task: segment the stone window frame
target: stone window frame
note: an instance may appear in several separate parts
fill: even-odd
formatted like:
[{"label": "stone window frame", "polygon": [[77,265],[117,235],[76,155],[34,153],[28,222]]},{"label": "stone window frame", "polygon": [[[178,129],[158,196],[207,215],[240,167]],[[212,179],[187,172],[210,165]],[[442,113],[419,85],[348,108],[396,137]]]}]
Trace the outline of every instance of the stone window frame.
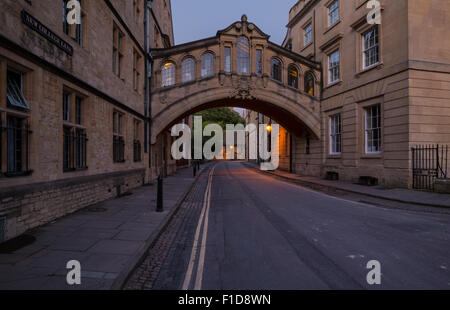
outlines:
[{"label": "stone window frame", "polygon": [[[331,39],[331,40],[320,47],[321,51],[326,55],[323,66],[324,67],[323,74],[324,84],[324,88],[328,88],[343,83],[342,58],[343,53],[342,42],[343,34],[339,34]],[[330,83],[329,76],[329,59],[331,54],[338,50],[339,50],[339,79]]]},{"label": "stone window frame", "polygon": [[[197,63],[195,57],[189,54],[184,57],[183,58],[181,62],[181,81],[183,84],[190,83],[196,81],[197,75],[197,69],[196,71]],[[185,65],[187,61],[192,61],[193,63],[193,69],[191,73],[192,75],[191,79],[187,80],[185,78]]]},{"label": "stone window frame", "polygon": [[[384,45],[383,34],[383,12],[385,8],[381,7],[381,23],[377,25],[372,25],[367,23],[366,19],[366,15],[363,16],[351,25],[355,33],[356,51],[355,49],[356,71],[355,75],[358,79],[358,77],[366,72],[371,71],[375,69],[382,69],[384,66],[384,56],[383,49]],[[375,27],[378,27],[378,45],[379,59],[378,63],[372,65],[365,68],[364,65],[363,55],[364,35],[366,32]]]},{"label": "stone window frame", "polygon": [[140,162],[142,162],[142,144],[141,133],[142,121],[136,118],[133,118],[133,159],[135,163]]},{"label": "stone window frame", "polygon": [[[283,60],[279,57],[275,56],[271,58],[270,63],[270,76],[271,80],[282,84],[283,82],[283,71],[284,65]],[[276,59],[279,63],[280,70],[279,74],[280,79],[279,80],[274,77],[274,73],[273,68],[274,63],[273,63]]]},{"label": "stone window frame", "polygon": [[[314,28],[313,17],[311,17],[303,24],[302,29],[302,50],[306,49],[308,47],[313,44],[315,38],[314,37]],[[311,40],[308,42],[306,42],[306,30],[310,25],[311,27]]]},{"label": "stone window frame", "polygon": [[126,37],[124,33],[121,29],[116,22],[113,22],[113,40],[112,49],[113,53],[112,58],[113,58],[112,65],[113,69],[112,71],[116,76],[122,80],[124,80],[123,75],[123,71],[125,55],[125,39]]},{"label": "stone window frame", "polygon": [[[384,133],[384,98],[383,96],[379,96],[374,98],[358,102],[357,116],[359,128],[358,130],[359,134],[358,145],[360,156],[360,158],[365,159],[381,159],[384,153],[384,144],[385,140]],[[380,112],[381,116],[380,129],[381,147],[381,151],[376,153],[366,153],[366,117],[365,113],[367,108],[376,105],[380,105]]]},{"label": "stone window frame", "polygon": [[174,87],[176,85],[177,81],[177,65],[175,61],[171,59],[166,59],[162,61],[161,70],[161,87],[166,88]]},{"label": "stone window frame", "polygon": [[[340,110],[338,111],[332,111],[334,112],[328,114],[328,155],[331,157],[339,157],[342,155],[343,151],[343,136],[342,115],[342,111]],[[337,132],[333,132],[332,129],[333,121],[337,116],[339,119],[338,126],[339,124],[339,129]],[[333,149],[333,141],[338,138],[339,139],[339,143],[336,143],[336,147],[339,144],[339,150],[336,148],[336,150]],[[336,125],[335,122],[334,125]]]},{"label": "stone window frame", "polygon": [[[86,109],[88,96],[68,85],[64,84],[61,93],[61,109],[64,109],[64,96],[68,94],[69,103],[68,119],[64,119],[64,113],[61,113],[62,117],[63,155],[62,157],[63,161],[63,173],[80,171],[88,169],[87,160],[87,144],[88,140],[87,135],[87,129],[85,125],[86,121]],[[78,103],[80,107],[80,114],[77,118],[78,113],[77,108]],[[69,156],[69,160],[66,160],[65,156]]]},{"label": "stone window frame", "polygon": [[[382,141],[383,143],[382,134],[382,124],[381,126],[383,116],[381,106],[381,104],[374,104],[364,108],[364,126],[365,136],[364,134],[365,154],[368,155],[377,155],[382,153]],[[373,133],[373,132],[378,131],[378,146],[379,150],[374,151],[369,149],[369,131]],[[372,125],[369,125],[368,115],[370,110],[371,113],[376,111],[375,117],[371,114],[371,119],[377,118],[377,126],[373,127]],[[376,140],[372,136],[372,145]],[[372,109],[376,109],[375,111]]]},{"label": "stone window frame", "polygon": [[[316,93],[316,87],[317,79],[313,71],[309,70],[303,75],[303,92],[309,95],[314,97]],[[312,78],[313,84],[313,89],[312,87],[313,93],[314,94],[310,94],[308,91],[307,93],[306,84],[307,79],[306,78],[309,74]]]},{"label": "stone window frame", "polygon": [[[325,33],[329,31],[329,30],[333,28],[341,22],[342,18],[342,2],[341,0],[328,0],[324,5],[325,18],[324,19],[324,25]],[[330,23],[330,8],[332,4],[336,2],[337,1],[338,3],[337,9],[338,11],[338,15],[337,19],[334,23]]]},{"label": "stone window frame", "polygon": [[[215,69],[216,61],[216,55],[213,51],[209,50],[208,50],[203,53],[202,54],[200,60],[201,58],[201,65],[200,69],[201,77],[202,79],[206,79],[214,77],[216,73],[216,67]],[[211,67],[204,75],[203,71],[203,67],[205,58],[207,55],[211,55],[212,59],[211,57],[212,62]]]},{"label": "stone window frame", "polygon": [[[31,168],[31,143],[32,133],[31,129],[32,119],[32,114],[33,88],[35,76],[30,68],[12,61],[0,57],[0,177],[20,177],[32,175],[33,171]],[[21,159],[22,163],[21,171],[8,171],[8,156],[7,152],[8,146],[8,138],[7,121],[9,117],[18,118],[24,122],[21,130],[25,138],[22,145],[23,150]],[[22,73],[22,94],[27,101],[30,108],[29,110],[16,108],[7,104],[7,70],[13,70]]]},{"label": "stone window frame", "polygon": [[[225,73],[229,73],[233,72],[233,59],[234,61],[233,52],[233,44],[230,42],[225,42],[223,46],[223,51],[224,55],[223,60],[222,66],[223,64],[223,70]],[[229,69],[227,69],[227,65],[226,61],[227,56],[226,54],[227,48],[229,51]]]},{"label": "stone window frame", "polygon": [[[65,35],[69,37],[74,41],[81,47],[85,47],[87,23],[87,11],[85,8],[88,6],[89,0],[79,0],[81,8],[81,25],[71,25],[67,24],[66,20],[68,12],[67,9],[67,5],[70,0],[62,0],[63,8],[63,27],[62,31]],[[82,33],[79,36],[79,30]]]},{"label": "stone window frame", "polygon": [[136,93],[141,94],[141,86],[139,82],[142,75],[141,72],[141,61],[143,57],[137,49],[133,47],[133,88]]},{"label": "stone window frame", "polygon": [[118,109],[114,108],[113,110],[112,117],[113,131],[112,129],[113,139],[113,163],[118,164],[126,162],[125,153],[125,148],[126,142],[125,138],[126,134],[126,113]]},{"label": "stone window frame", "polygon": [[[341,82],[342,70],[342,65],[341,58],[342,53],[340,48],[337,48],[327,53],[327,60],[326,73],[327,79],[326,78],[327,83],[327,87],[338,83]],[[332,56],[332,55],[336,54],[337,52],[339,56],[339,61],[337,67],[335,68],[331,68],[330,65],[330,60]],[[337,69],[338,71],[338,76],[335,80],[331,80],[330,73],[331,69]]]},{"label": "stone window frame", "polygon": [[141,20],[141,0],[133,0],[133,16],[136,24],[139,24]]},{"label": "stone window frame", "polygon": [[[235,48],[236,56],[236,71],[238,74],[245,75],[250,75],[251,73],[251,52],[252,46],[251,48],[251,43],[250,39],[246,36],[245,35],[241,35],[236,38],[236,50]],[[239,41],[242,37],[243,38],[247,40],[248,44],[248,48],[249,48],[247,60],[248,68],[247,67],[248,72],[241,72],[240,67],[240,60],[239,51],[240,53]]]},{"label": "stone window frame", "polygon": [[[302,85],[302,78],[301,80],[302,73],[300,68],[297,64],[293,63],[292,63],[288,65],[287,70],[287,83],[288,87],[293,88],[297,90],[299,90],[300,85]],[[289,85],[290,79],[290,69],[293,68],[294,68],[297,74],[297,81],[296,86]]]},{"label": "stone window frame", "polygon": [[[264,59],[264,49],[263,45],[257,45],[255,49],[255,73],[257,76],[261,76],[264,75],[264,66],[265,68]],[[258,52],[260,52],[260,55],[261,59],[258,59]],[[260,68],[258,68],[258,62],[260,62],[259,64]],[[260,69],[260,72],[258,72],[258,69]]]}]

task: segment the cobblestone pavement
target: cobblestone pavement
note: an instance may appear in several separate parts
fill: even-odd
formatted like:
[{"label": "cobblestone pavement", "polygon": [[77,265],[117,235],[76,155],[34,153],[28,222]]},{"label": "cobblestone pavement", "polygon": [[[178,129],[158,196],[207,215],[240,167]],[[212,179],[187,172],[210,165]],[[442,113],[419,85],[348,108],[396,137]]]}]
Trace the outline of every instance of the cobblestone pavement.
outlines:
[{"label": "cobblestone pavement", "polygon": [[189,260],[189,254],[192,248],[196,225],[201,212],[204,195],[207,186],[208,176],[213,164],[203,171],[197,182],[167,226],[149,249],[146,257],[143,261],[133,272],[124,286],[124,290],[150,290],[155,289],[159,290],[180,289],[183,283],[183,279]]}]

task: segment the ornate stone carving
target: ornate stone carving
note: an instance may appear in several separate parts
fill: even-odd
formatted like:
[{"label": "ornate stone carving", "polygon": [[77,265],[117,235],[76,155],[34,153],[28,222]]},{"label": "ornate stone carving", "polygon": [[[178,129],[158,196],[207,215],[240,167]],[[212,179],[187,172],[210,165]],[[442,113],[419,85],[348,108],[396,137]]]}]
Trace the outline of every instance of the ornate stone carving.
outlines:
[{"label": "ornate stone carving", "polygon": [[237,84],[236,89],[236,90],[231,93],[229,97],[231,99],[254,100],[257,98],[253,96],[250,78],[246,77],[240,77]]}]

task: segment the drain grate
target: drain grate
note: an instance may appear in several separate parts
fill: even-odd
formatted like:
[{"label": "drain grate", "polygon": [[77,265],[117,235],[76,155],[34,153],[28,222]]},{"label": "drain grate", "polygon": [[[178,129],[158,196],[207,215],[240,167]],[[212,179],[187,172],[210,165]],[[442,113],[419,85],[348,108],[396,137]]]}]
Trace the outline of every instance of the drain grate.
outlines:
[{"label": "drain grate", "polygon": [[0,217],[0,243],[4,241],[6,238],[6,217]]}]

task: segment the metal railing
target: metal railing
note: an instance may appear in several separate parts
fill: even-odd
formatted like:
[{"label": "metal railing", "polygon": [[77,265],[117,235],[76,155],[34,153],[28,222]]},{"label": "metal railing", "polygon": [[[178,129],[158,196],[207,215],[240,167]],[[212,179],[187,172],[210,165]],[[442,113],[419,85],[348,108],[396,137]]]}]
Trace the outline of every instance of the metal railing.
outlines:
[{"label": "metal railing", "polygon": [[413,188],[420,190],[429,190],[434,191],[435,183],[437,179],[446,179],[450,176],[448,166],[449,149],[447,145],[443,146],[437,145],[420,145],[412,148],[412,161],[413,183]]},{"label": "metal railing", "polygon": [[125,143],[123,137],[119,136],[114,136],[113,141],[113,161],[116,163],[121,163],[125,162],[125,156],[124,158],[125,148]]},{"label": "metal railing", "polygon": [[142,149],[141,144],[139,140],[134,140],[133,152],[134,162],[141,162],[142,160]]},{"label": "metal railing", "polygon": [[84,130],[78,129],[70,129],[66,128],[64,132],[63,161],[63,166],[64,172],[68,172],[83,169],[87,169],[87,136]]},{"label": "metal railing", "polygon": [[[31,172],[29,168],[30,150],[30,136],[31,132],[29,125],[22,120],[18,121],[10,122],[16,124],[2,127],[0,123],[0,172],[3,171],[5,176],[9,177],[23,175]],[[4,146],[6,150],[6,162],[5,160],[6,167],[2,167],[3,160]]]}]

